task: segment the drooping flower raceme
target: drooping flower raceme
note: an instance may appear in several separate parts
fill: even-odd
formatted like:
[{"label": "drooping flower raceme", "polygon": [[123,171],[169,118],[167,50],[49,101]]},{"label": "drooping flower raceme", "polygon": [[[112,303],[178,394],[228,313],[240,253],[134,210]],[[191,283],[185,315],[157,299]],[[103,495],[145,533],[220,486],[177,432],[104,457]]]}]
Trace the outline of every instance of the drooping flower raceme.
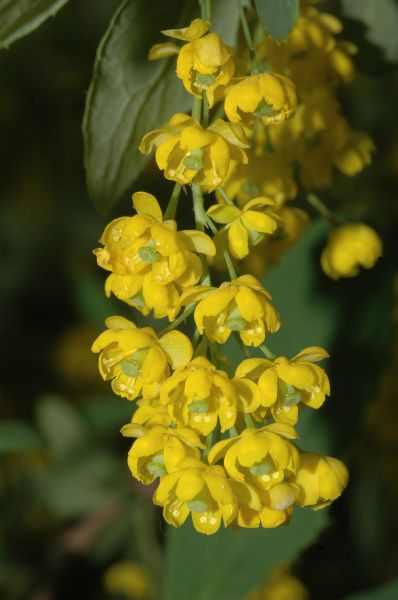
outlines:
[{"label": "drooping flower raceme", "polygon": [[[155,162],[166,180],[175,182],[164,216],[156,197],[144,191],[132,194],[136,215],[117,218],[107,225],[95,254],[99,265],[109,272],[104,289],[144,316],[169,319],[158,334],[153,327],[138,326],[124,317],[111,317],[91,348],[99,355],[99,371],[117,395],[134,401],[130,422],[122,427],[122,435],[134,438],[127,458],[131,474],[139,483],[158,485],[152,501],[163,508],[165,522],[178,527],[191,515],[194,528],[202,534],[213,534],[221,527],[277,527],[287,523],[296,507],[322,508],[339,497],[349,481],[346,467],[337,459],[301,450],[295,442],[299,435],[293,427],[305,408],[319,409],[331,391],[328,376],[317,362],[329,356],[323,348],[311,345],[292,358],[274,354],[263,342],[280,327],[280,316],[262,282],[252,276],[279,262],[283,254],[298,241],[311,220],[306,211],[290,203],[298,196],[334,224],[335,218],[313,191],[330,185],[335,169],[352,177],[369,163],[375,146],[366,134],[352,130],[336,98],[336,86],[353,78],[352,46],[336,38],[342,23],[302,1],[299,21],[284,44],[274,44],[253,22],[245,33],[256,33],[249,53],[229,47],[206,19],[195,19],[186,27],[162,31],[171,40],[151,47],[149,59],[177,56],[176,74],[193,98],[192,113],[178,112],[143,136],[139,151],[148,156],[155,149]],[[334,228],[322,256],[323,270],[333,278],[356,275],[359,265],[370,267],[381,254],[381,241],[372,229],[359,223]],[[230,337],[245,352],[234,373],[222,346]],[[174,217],[192,193],[193,211],[185,209],[184,218],[192,218],[191,229],[180,230]]]}]

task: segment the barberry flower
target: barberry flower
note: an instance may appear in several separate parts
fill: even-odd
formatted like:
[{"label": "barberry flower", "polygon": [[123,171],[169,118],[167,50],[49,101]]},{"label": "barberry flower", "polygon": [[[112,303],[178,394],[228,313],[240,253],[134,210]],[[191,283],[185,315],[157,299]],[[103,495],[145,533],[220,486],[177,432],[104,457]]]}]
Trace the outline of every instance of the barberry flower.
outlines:
[{"label": "barberry flower", "polygon": [[214,32],[184,45],[179,52],[177,63],[177,76],[181,79],[187,91],[196,96],[201,97],[203,90],[206,94],[210,108],[228,85],[235,71],[235,66],[231,50],[224,44],[219,35]]},{"label": "barberry flower", "polygon": [[308,226],[310,221],[307,213],[299,208],[287,206],[281,206],[275,211],[279,219],[279,227],[273,236],[267,236],[257,245],[252,248],[249,254],[245,259],[244,264],[245,271],[252,273],[258,277],[262,276],[270,266],[279,264],[284,254],[298,242]]},{"label": "barberry flower", "polygon": [[[272,199],[279,205],[286,201],[295,197],[297,193],[297,186],[290,162],[281,155],[264,151],[259,145],[260,141],[256,139],[256,152],[250,150],[246,151],[248,158],[248,164],[232,163],[227,175],[223,183],[223,188],[229,198],[236,200],[239,206],[243,206],[251,199],[262,196]],[[221,201],[223,197],[216,191],[217,198]]]},{"label": "barberry flower", "polygon": [[297,104],[297,99],[295,87],[291,80],[285,76],[267,72],[249,76],[236,83],[227,93],[224,105],[226,114],[231,122],[250,124],[254,117],[259,117],[264,124],[277,124],[289,118],[294,114]]},{"label": "barberry flower", "polygon": [[181,303],[185,305],[198,302],[194,314],[196,326],[201,334],[205,331],[211,341],[224,344],[233,331],[239,332],[240,337],[246,345],[260,346],[268,332],[272,333],[278,330],[280,326],[279,314],[270,302],[271,297],[258,280],[250,275],[244,275],[230,282],[225,282],[218,288],[206,286],[196,286],[184,292],[181,298]]},{"label": "barberry flower", "polygon": [[218,442],[211,449],[209,453],[209,463],[212,464],[224,457],[224,468],[232,479],[253,489],[261,501],[261,508],[253,509],[244,500],[247,491],[237,489],[236,493],[239,503],[237,519],[238,524],[243,527],[257,527],[261,525],[266,528],[279,526],[290,518],[298,492],[298,485],[289,481],[297,472],[300,465],[300,456],[298,451],[288,438],[293,438],[297,437],[295,430],[286,424],[274,424],[259,429],[251,428],[243,430],[239,436]]},{"label": "barberry flower", "polygon": [[180,462],[178,470],[161,478],[159,485],[154,495],[154,503],[159,506],[164,506],[163,514],[167,523],[176,527],[181,526],[191,512],[193,525],[198,532],[209,535],[217,532],[223,520],[225,527],[231,523],[237,514],[238,504],[229,481],[222,466],[209,466],[194,458],[187,458]]},{"label": "barberry flower", "polygon": [[234,386],[234,380],[230,380],[225,372],[217,369],[209,360],[203,357],[197,357],[187,364],[184,369],[180,369],[163,382],[160,394],[161,402],[168,407],[169,413],[179,426],[188,426],[204,435],[209,434],[216,426],[219,419],[222,432],[234,426],[238,412],[251,412],[259,406],[259,392],[251,381],[244,379],[238,380]]},{"label": "barberry flower", "polygon": [[132,417],[131,422],[133,426],[138,425],[142,425],[150,428],[156,426],[170,427],[172,423],[172,418],[164,405],[160,402],[160,398],[158,396],[154,397],[147,397],[138,399],[136,402],[137,407]]},{"label": "barberry flower", "polygon": [[260,358],[252,358],[244,360],[239,364],[236,370],[236,377],[248,378],[257,383],[261,393],[261,407],[256,415],[261,421],[270,412],[275,421],[295,425],[298,419],[299,411],[299,406],[305,405],[315,409],[319,408],[325,402],[325,396],[330,394],[330,387],[329,380],[324,370],[313,363],[328,357],[328,353],[321,347],[307,347],[290,360],[283,356],[277,357],[274,361]]},{"label": "barberry flower", "polygon": [[177,224],[172,220],[163,222],[161,209],[155,197],[145,192],[133,193],[133,203],[138,215],[115,219],[105,229],[100,241],[105,246],[94,251],[99,265],[112,273],[106,279],[105,290],[107,295],[114,293],[117,297],[147,315],[152,308],[157,319],[167,315],[171,321],[178,311],[178,302],[182,289],[195,284],[200,278],[202,271],[202,265],[197,253],[214,255],[216,250],[213,241],[204,233],[194,230],[177,231]]},{"label": "barberry flower", "polygon": [[373,267],[375,263],[382,255],[383,250],[382,241],[374,229],[362,223],[350,223],[338,227],[333,230],[329,236],[327,244],[322,253],[321,260],[321,265],[324,273],[333,279],[338,279],[341,277],[352,277],[358,275],[360,266],[367,268]]},{"label": "barberry flower", "polygon": [[349,476],[346,466],[340,461],[334,458],[315,453],[301,453],[301,465],[296,474],[294,480],[299,489],[297,502],[301,507],[310,506],[315,509],[320,509],[327,506],[341,495],[347,485]]},{"label": "barberry flower", "polygon": [[147,485],[151,483],[158,477],[176,471],[181,461],[188,457],[200,459],[200,453],[199,449],[204,447],[198,434],[189,428],[168,428],[160,426],[149,428],[130,423],[121,428],[122,434],[127,437],[137,437],[128,454],[128,464],[132,474],[139,481]]},{"label": "barberry flower", "polygon": [[176,113],[164,128],[146,134],[142,140],[139,149],[144,154],[149,154],[155,145],[157,149],[155,156],[158,167],[164,171],[165,178],[178,182],[183,185],[190,183],[198,183],[205,190],[210,192],[221,185],[227,173],[232,160],[247,163],[247,157],[243,149],[249,146],[244,130],[240,125],[218,119],[207,128],[203,128],[194,118],[182,113]]},{"label": "barberry flower", "polygon": [[237,259],[241,259],[249,254],[249,245],[254,246],[263,240],[265,234],[271,235],[277,229],[279,221],[278,216],[271,210],[275,205],[274,201],[270,199],[262,197],[258,197],[251,200],[241,209],[234,205],[228,204],[218,204],[211,206],[206,213],[217,223],[225,225],[228,232],[228,243],[231,254]]},{"label": "barberry flower", "polygon": [[168,376],[170,372],[170,367],[174,369],[183,367],[190,361],[193,353],[192,345],[188,337],[178,331],[172,331],[158,338],[154,330],[148,327],[139,329],[134,324],[123,317],[115,316],[106,319],[105,323],[108,328],[94,342],[92,348],[93,352],[99,353],[99,370],[104,380],[112,380],[112,390],[118,395],[133,400],[140,394],[148,398],[153,398],[159,395],[160,385]]}]

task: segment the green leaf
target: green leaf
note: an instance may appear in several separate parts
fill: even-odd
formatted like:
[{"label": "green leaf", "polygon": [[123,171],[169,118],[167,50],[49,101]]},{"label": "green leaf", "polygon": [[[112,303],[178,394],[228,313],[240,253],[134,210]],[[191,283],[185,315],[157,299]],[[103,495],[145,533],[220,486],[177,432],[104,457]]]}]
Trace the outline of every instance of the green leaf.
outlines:
[{"label": "green leaf", "polygon": [[361,0],[342,0],[342,6],[345,16],[360,21],[366,28],[364,35],[366,41],[380,48],[383,53],[383,57],[386,61],[394,63],[398,61],[398,39],[396,34],[398,27],[398,3],[394,0]]},{"label": "green leaf", "polygon": [[272,530],[259,529],[221,530],[216,535],[208,536],[197,533],[189,523],[178,529],[169,529],[167,553],[167,579],[169,586],[167,598],[171,600],[207,600],[211,599],[224,600],[240,600],[248,591],[264,582],[271,569],[279,563],[292,560],[315,540],[327,523],[327,513],[323,511],[314,512],[308,509],[297,509],[289,525]]},{"label": "green leaf", "polygon": [[42,442],[39,435],[31,426],[24,422],[15,420],[8,420],[0,423],[0,454],[28,451],[42,447]]},{"label": "green leaf", "polygon": [[35,30],[48,18],[55,15],[69,0],[0,0],[0,48],[8,48],[11,44]]},{"label": "green leaf", "polygon": [[42,399],[39,403],[37,409],[37,422],[50,448],[52,455],[59,457],[67,455],[86,443],[88,439],[87,427],[79,412],[70,404],[64,400],[55,396],[49,396]]},{"label": "green leaf", "polygon": [[183,112],[189,109],[191,99],[175,75],[175,58],[150,62],[147,57],[150,46],[163,39],[160,30],[176,25],[181,4],[178,0],[173,0],[161,8],[159,1],[136,0],[123,2],[112,19],[108,29],[98,48],[93,77],[87,97],[83,126],[85,146],[85,162],[88,189],[94,205],[101,213],[107,213],[124,192],[128,190],[149,159],[139,153],[138,146],[144,134],[163,125],[174,112]]},{"label": "green leaf", "polygon": [[294,27],[296,21],[299,13],[299,0],[255,0],[255,3],[258,15],[266,30],[271,37],[276,40],[281,40],[285,38]]},{"label": "green leaf", "polygon": [[396,579],[388,584],[372,589],[374,590],[367,591],[346,597],[344,600],[392,600],[398,598],[398,579]]},{"label": "green leaf", "polygon": [[[125,192],[131,190],[132,185],[144,167],[149,158],[140,154],[138,147],[143,136],[149,131],[162,127],[175,112],[190,111],[192,100],[175,73],[176,58],[149,62],[147,55],[152,44],[163,41],[160,30],[189,24],[190,20],[198,16],[198,4],[193,0],[182,3],[178,0],[171,0],[166,5],[161,1],[136,0],[132,2],[126,0],[116,12],[98,49],[93,76],[87,98],[83,126],[86,174],[89,193],[94,204],[101,213],[108,213]],[[212,20],[214,29],[230,44],[235,43],[238,24],[238,12],[236,6],[230,7],[229,0],[219,0],[215,4]]]}]

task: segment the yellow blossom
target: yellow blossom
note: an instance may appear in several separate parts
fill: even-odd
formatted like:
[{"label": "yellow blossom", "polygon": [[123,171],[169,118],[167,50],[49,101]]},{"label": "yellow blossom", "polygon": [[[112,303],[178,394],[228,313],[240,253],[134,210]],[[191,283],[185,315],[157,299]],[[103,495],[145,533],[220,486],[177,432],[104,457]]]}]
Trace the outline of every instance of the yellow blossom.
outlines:
[{"label": "yellow blossom", "polygon": [[259,406],[259,391],[251,381],[243,378],[238,381],[230,380],[225,372],[217,369],[210,361],[203,357],[196,357],[184,368],[177,371],[162,384],[160,397],[162,403],[168,407],[169,413],[179,426],[188,426],[204,435],[208,435],[216,426],[219,419],[222,432],[234,426],[238,412],[251,412]]},{"label": "yellow blossom", "polygon": [[357,131],[351,131],[345,144],[334,158],[334,164],[342,173],[348,176],[353,176],[359,173],[366,166],[370,164],[373,152],[375,151],[375,146],[371,138],[365,133]]},{"label": "yellow blossom", "polygon": [[198,39],[208,32],[211,26],[210,22],[201,18],[197,18],[192,21],[187,27],[176,29],[163,30],[162,34],[169,37],[189,42]]},{"label": "yellow blossom", "polygon": [[197,253],[215,255],[215,246],[211,239],[204,233],[194,230],[177,231],[176,221],[171,220],[163,222],[161,209],[155,197],[145,192],[133,193],[133,203],[137,213],[132,217],[121,217],[109,223],[99,241],[105,246],[94,251],[99,265],[112,273],[106,279],[105,289],[107,296],[113,293],[120,299],[147,315],[152,308],[157,319],[167,316],[172,320],[178,311],[178,301],[183,288],[194,285],[200,278],[202,271],[202,265]]},{"label": "yellow blossom", "polygon": [[365,134],[352,130],[346,120],[342,117],[338,104],[327,89],[317,89],[308,99],[305,104],[300,104],[294,117],[278,126],[269,126],[269,134],[272,144],[276,151],[290,161],[296,161],[300,167],[300,177],[305,189],[322,188],[331,184],[333,166],[345,174],[351,176],[357,173],[370,163],[371,155],[374,150],[374,145],[371,139]]},{"label": "yellow blossom", "polygon": [[282,356],[277,357],[273,361],[263,358],[252,358],[244,360],[239,364],[236,370],[236,377],[250,378],[258,384],[261,394],[261,408],[253,415],[261,421],[270,412],[275,421],[295,425],[298,419],[299,407],[305,405],[315,409],[319,408],[325,402],[325,396],[330,394],[330,387],[329,380],[324,370],[313,363],[328,357],[328,353],[321,347],[307,347],[290,360]]},{"label": "yellow blossom", "polygon": [[216,99],[229,83],[234,73],[235,67],[231,49],[224,44],[219,35],[214,32],[184,45],[179,52],[177,63],[177,76],[181,79],[187,91],[196,96],[201,97],[203,91],[205,91],[208,101],[210,107],[212,107]]},{"label": "yellow blossom", "polygon": [[282,206],[276,209],[276,213],[279,218],[279,227],[273,236],[268,236],[257,245],[252,248],[244,263],[245,269],[258,277],[262,276],[267,270],[269,266],[278,264],[284,254],[300,240],[310,221],[307,213],[299,208],[286,206]]},{"label": "yellow blossom", "polygon": [[271,297],[258,280],[250,275],[244,275],[230,282],[225,282],[218,288],[206,286],[197,286],[185,291],[181,298],[181,303],[187,305],[198,301],[194,314],[196,326],[201,334],[205,331],[210,341],[222,344],[226,342],[233,331],[239,332],[240,337],[246,345],[258,346],[262,344],[268,331],[272,333],[278,330],[280,326],[279,314],[270,302]]},{"label": "yellow blossom", "polygon": [[183,185],[190,183],[198,183],[205,190],[210,192],[222,184],[232,160],[247,163],[247,157],[242,148],[247,148],[248,144],[243,128],[235,123],[229,123],[220,119],[216,120],[205,130],[194,118],[182,113],[176,113],[164,128],[146,134],[142,140],[139,149],[144,154],[149,154],[156,145],[156,151],[155,156],[158,167],[163,170],[166,178],[178,182]]},{"label": "yellow blossom", "polygon": [[149,575],[146,569],[138,563],[131,561],[120,561],[107,568],[104,574],[104,586],[107,592],[114,595],[119,595],[132,600],[144,600],[149,598],[150,590],[150,582]]},{"label": "yellow blossom", "polygon": [[225,527],[231,523],[237,514],[238,504],[229,481],[222,466],[209,466],[194,458],[186,458],[180,464],[178,470],[161,478],[159,485],[154,495],[154,504],[164,507],[163,514],[167,523],[176,527],[181,526],[191,512],[193,525],[198,532],[209,535],[217,532],[223,520]]},{"label": "yellow blossom", "polygon": [[327,506],[341,495],[347,485],[349,476],[347,468],[342,462],[337,459],[315,453],[301,453],[301,466],[297,472],[294,480],[299,488],[297,503],[301,506],[310,506],[317,510]]},{"label": "yellow blossom", "polygon": [[[259,153],[247,150],[248,164],[232,163],[227,175],[223,184],[223,189],[230,198],[236,200],[240,206],[244,206],[249,200],[260,196],[264,196],[270,198],[280,205],[285,201],[294,198],[297,193],[297,187],[290,162],[280,155],[263,151]],[[223,197],[216,192],[218,200]]]},{"label": "yellow blossom", "polygon": [[160,426],[149,428],[130,423],[123,427],[121,431],[124,436],[139,438],[133,443],[128,456],[128,464],[132,474],[139,481],[147,485],[151,483],[158,477],[176,471],[180,462],[185,458],[189,457],[200,459],[200,453],[199,449],[204,447],[198,434],[189,428],[168,428]]},{"label": "yellow blossom", "polygon": [[308,600],[309,596],[308,591],[301,581],[290,572],[286,566],[274,568],[264,586],[257,588],[244,597],[244,600]]},{"label": "yellow blossom", "polygon": [[160,402],[160,398],[157,396],[155,397],[147,397],[138,399],[136,402],[137,407],[132,417],[131,422],[132,425],[143,425],[150,428],[156,426],[170,427],[172,419],[168,412],[166,407]]},{"label": "yellow blossom", "polygon": [[104,380],[112,380],[112,389],[117,394],[132,400],[141,394],[148,398],[155,397],[159,394],[160,384],[170,374],[170,367],[174,369],[183,367],[190,361],[193,351],[191,343],[187,337],[178,331],[172,331],[158,338],[154,330],[148,327],[139,329],[134,324],[123,317],[115,316],[107,318],[105,322],[108,329],[95,340],[92,347],[93,352],[100,353],[99,360],[99,370]]},{"label": "yellow blossom", "polygon": [[232,255],[237,259],[241,259],[249,254],[249,245],[254,246],[260,242],[264,238],[264,234],[272,234],[278,226],[278,218],[276,214],[269,209],[275,205],[273,200],[262,197],[251,199],[242,210],[236,206],[229,204],[217,204],[212,206],[208,209],[207,213],[216,223],[225,224],[228,231],[228,239],[229,249]]},{"label": "yellow blossom", "polygon": [[357,49],[353,44],[336,38],[336,34],[342,32],[342,23],[333,15],[319,11],[311,6],[302,10],[294,28],[283,44],[277,43],[267,36],[259,42],[256,49],[259,60],[265,60],[275,71],[288,74],[301,93],[309,93],[315,88],[322,86],[334,86],[341,82],[348,83],[353,79],[355,71],[351,56],[356,53]]},{"label": "yellow blossom", "polygon": [[295,475],[300,465],[300,456],[298,451],[288,438],[296,438],[297,434],[293,428],[285,424],[273,424],[260,429],[250,428],[243,430],[239,436],[218,442],[211,449],[209,453],[209,463],[212,464],[224,457],[224,467],[229,476],[238,482],[243,483],[254,489],[261,502],[261,508],[256,510],[245,504],[240,499],[237,521],[240,526],[247,527],[258,527],[260,523],[264,527],[276,527],[289,520],[298,492],[298,487],[288,480]]},{"label": "yellow blossom", "polygon": [[321,266],[326,275],[334,279],[338,279],[341,277],[352,277],[359,274],[359,267],[371,268],[382,255],[382,243],[380,238],[374,229],[362,223],[348,223],[334,229],[329,236],[328,242],[322,253],[321,260]]},{"label": "yellow blossom", "polygon": [[297,100],[295,87],[291,80],[285,76],[267,72],[246,77],[231,88],[226,95],[224,106],[227,117],[233,122],[243,122],[247,124],[251,123],[254,115],[260,118],[264,124],[279,123],[292,116],[296,110]]}]

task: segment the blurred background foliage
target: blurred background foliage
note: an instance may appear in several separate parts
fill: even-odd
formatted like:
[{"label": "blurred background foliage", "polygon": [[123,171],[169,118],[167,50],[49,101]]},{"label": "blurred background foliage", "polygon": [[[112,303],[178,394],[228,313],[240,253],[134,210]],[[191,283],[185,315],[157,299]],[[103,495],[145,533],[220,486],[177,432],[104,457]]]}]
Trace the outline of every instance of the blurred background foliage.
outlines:
[{"label": "blurred background foliage", "polygon": [[[81,124],[96,48],[119,2],[115,0],[68,2],[59,14],[0,54],[1,205],[0,210],[1,277],[0,502],[0,597],[5,600],[96,600],[111,598],[193,600],[237,600],[262,583],[279,563],[288,563],[315,600],[397,599],[398,558],[396,505],[398,500],[398,312],[397,245],[398,117],[397,35],[398,7],[396,0],[344,0],[328,4],[345,22],[345,36],[359,45],[358,64],[362,69],[353,86],[343,90],[341,100],[351,124],[372,134],[379,150],[371,167],[351,180],[339,175],[326,197],[329,206],[375,225],[385,244],[384,258],[374,268],[349,281],[331,282],[321,272],[318,259],[330,225],[316,218],[300,243],[264,279],[281,313],[283,326],[271,341],[273,351],[293,354],[305,345],[320,344],[331,352],[328,368],[334,392],[322,411],[308,413],[300,427],[310,449],[331,453],[347,462],[352,477],[347,491],[331,510],[318,513],[302,509],[289,526],[275,531],[225,531],[209,538],[194,533],[190,527],[168,531],[150,500],[151,491],[133,482],[125,462],[129,444],[118,432],[131,415],[132,405],[112,395],[99,378],[90,347],[108,315],[126,313],[126,307],[103,295],[104,274],[97,268],[91,253],[109,217],[100,216],[89,201],[84,174]],[[130,1],[132,31],[141,31],[137,56],[143,56],[161,28],[174,26],[176,18],[195,16],[196,2],[153,3],[142,22],[138,19],[145,3]],[[127,189],[111,215],[129,214],[135,147],[126,145],[124,176],[118,194]],[[133,186],[168,198],[171,189],[149,162]],[[220,13],[220,28],[233,29],[234,11],[224,18],[226,0],[213,0]],[[100,100],[112,119],[114,89]],[[159,96],[159,116],[174,112]],[[110,124],[100,120],[101,110],[93,123],[99,132]],[[238,349],[231,345],[228,351],[233,361]],[[184,208],[184,219],[190,221],[190,209]],[[141,33],[150,29],[152,40]],[[0,2],[3,17],[7,2]],[[151,128],[143,121],[143,132]]]}]

